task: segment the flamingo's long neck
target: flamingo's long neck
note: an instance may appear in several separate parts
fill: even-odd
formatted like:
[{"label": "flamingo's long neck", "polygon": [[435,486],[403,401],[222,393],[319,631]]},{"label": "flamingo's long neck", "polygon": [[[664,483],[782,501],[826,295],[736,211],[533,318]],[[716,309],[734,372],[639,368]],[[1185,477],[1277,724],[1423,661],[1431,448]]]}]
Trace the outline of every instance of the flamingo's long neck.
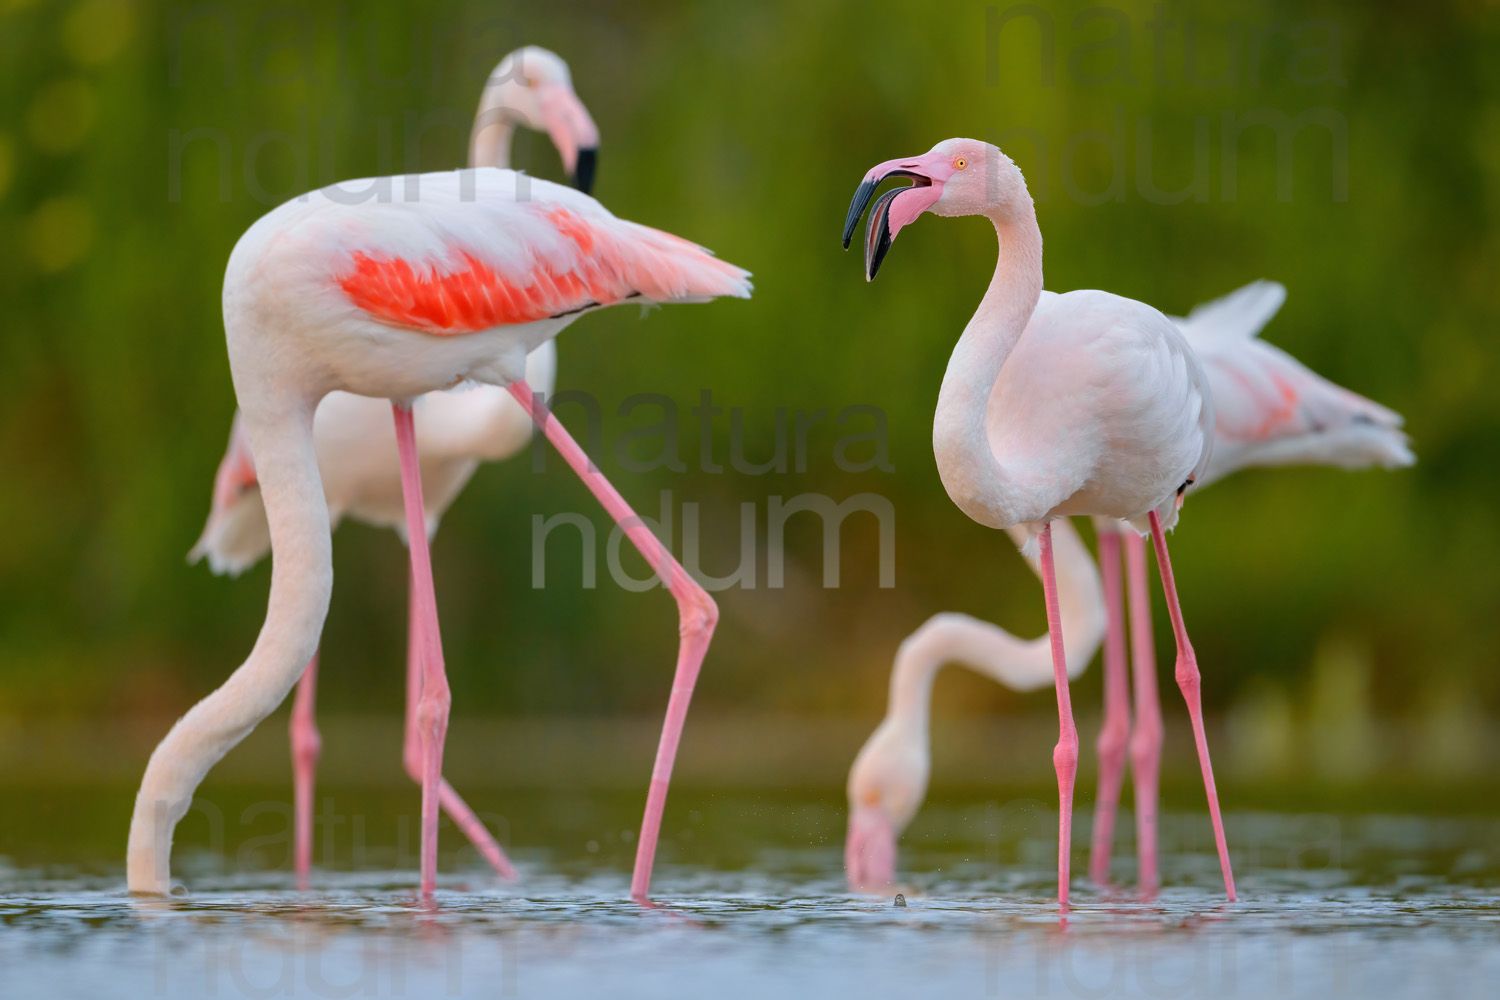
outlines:
[{"label": "flamingo's long neck", "polygon": [[491,99],[490,92],[486,90],[471,133],[469,163],[471,167],[491,167],[506,169],[510,168],[510,155],[516,123],[514,112],[503,100]]},{"label": "flamingo's long neck", "polygon": [[[900,720],[903,726],[926,731],[933,681],[942,666],[957,662],[1013,690],[1028,691],[1050,686],[1054,681],[1049,639],[1046,635],[1026,641],[996,625],[957,612],[936,614],[904,640],[898,651],[891,679],[888,718]],[[1091,555],[1068,520],[1054,522],[1054,556],[1070,677],[1082,671],[1102,642],[1106,613],[1100,577]],[[1019,525],[1008,530],[1019,549],[1026,542],[1028,531]],[[1027,565],[1035,572],[1040,572],[1036,563],[1028,558]]]},{"label": "flamingo's long neck", "polygon": [[135,803],[127,857],[128,884],[132,891],[164,893],[170,891],[170,855],[173,830],[190,806],[194,792],[208,770],[284,700],[316,650],[332,589],[331,539],[328,514],[313,441],[312,420],[316,401],[297,400],[275,407],[244,408],[273,546],[272,578],[266,619],[248,659],[219,687],[182,717],[153,753]]},{"label": "flamingo's long neck", "polygon": [[1043,287],[1042,241],[1033,206],[1016,171],[1016,180],[1022,184],[1022,196],[992,218],[999,242],[999,257],[993,279],[952,354],[940,390],[934,429],[934,449],[942,482],[953,500],[976,521],[995,527],[1006,527],[1018,519],[1009,515],[1011,490],[1006,475],[992,451],[987,432],[987,409],[990,395],[1002,369],[1036,307]]},{"label": "flamingo's long neck", "polygon": [[886,717],[889,723],[896,726],[910,739],[920,739],[925,746],[929,725],[931,693],[936,674],[949,660],[949,651],[941,636],[934,633],[934,617],[901,643],[896,656],[890,680],[889,698]]}]

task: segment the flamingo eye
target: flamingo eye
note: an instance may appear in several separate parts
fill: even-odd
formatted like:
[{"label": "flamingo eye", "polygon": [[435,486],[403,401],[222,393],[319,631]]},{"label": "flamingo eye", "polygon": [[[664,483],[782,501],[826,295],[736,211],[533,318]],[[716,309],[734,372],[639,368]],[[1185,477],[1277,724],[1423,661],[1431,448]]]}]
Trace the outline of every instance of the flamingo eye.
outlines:
[{"label": "flamingo eye", "polygon": [[961,156],[954,161],[955,168],[962,171],[967,165],[967,160]]}]

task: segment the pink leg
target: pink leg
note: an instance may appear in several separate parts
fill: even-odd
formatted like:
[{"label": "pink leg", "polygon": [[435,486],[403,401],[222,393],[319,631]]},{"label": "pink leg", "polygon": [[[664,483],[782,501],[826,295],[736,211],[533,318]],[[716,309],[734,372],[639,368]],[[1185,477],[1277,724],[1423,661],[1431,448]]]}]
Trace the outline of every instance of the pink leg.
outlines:
[{"label": "pink leg", "polygon": [[1206,738],[1201,706],[1201,679],[1195,656],[1187,635],[1178,599],[1163,530],[1157,513],[1153,510],[1150,515],[1153,543],[1166,595],[1178,651],[1176,678],[1187,704],[1192,724],[1228,900],[1234,902],[1236,897],[1230,862]]},{"label": "pink leg", "polygon": [[1125,532],[1125,544],[1135,704],[1135,727],[1130,746],[1134,779],[1139,877],[1140,891],[1148,898],[1155,894],[1159,886],[1157,858],[1157,819],[1159,776],[1163,727],[1156,673],[1153,631],[1144,539],[1133,531]]},{"label": "pink leg", "polygon": [[[421,651],[420,618],[416,604],[416,587],[409,586],[407,694],[403,762],[407,775],[420,784],[423,779],[421,735],[418,720],[418,709],[423,688]],[[445,779],[439,785],[439,805],[503,879],[513,880],[517,877],[515,870],[500,846],[479,819]]]},{"label": "pink leg", "polygon": [[308,890],[313,826],[315,769],[321,748],[321,738],[315,723],[315,705],[318,658],[315,654],[306,667],[299,681],[290,718],[290,737],[294,774],[294,866],[299,890]]},{"label": "pink leg", "polygon": [[419,624],[419,611],[414,578],[409,570],[408,591],[408,625],[406,695],[404,723],[403,764],[409,776],[420,785],[422,772],[422,757],[417,710],[423,688],[422,677],[421,639]]},{"label": "pink leg", "polygon": [[1078,756],[1078,737],[1072,713],[1053,556],[1051,526],[1049,522],[1040,533],[1040,560],[1059,714],[1060,737],[1054,751],[1054,764],[1058,779],[1060,808],[1058,858],[1058,896],[1061,909],[1066,913],[1069,903],[1072,803]]},{"label": "pink leg", "polygon": [[1113,835],[1131,726],[1125,643],[1125,627],[1121,588],[1120,534],[1111,532],[1099,533],[1099,556],[1107,610],[1107,631],[1103,657],[1104,679],[1104,718],[1097,744],[1099,774],[1091,850],[1091,878],[1098,885],[1108,884]]},{"label": "pink leg", "polygon": [[631,889],[632,898],[646,900],[672,768],[695,682],[719,616],[715,602],[683,569],[637,516],[567,432],[536,399],[526,382],[516,382],[509,387],[511,393],[532,416],[545,434],[663,580],[678,604],[680,644],[673,684],[653,771],[639,840]]},{"label": "pink leg", "polygon": [[443,748],[447,727],[451,696],[446,676],[438,623],[412,410],[393,402],[409,544],[415,622],[420,634],[415,641],[421,655],[423,672],[420,698],[415,712],[422,757],[421,854],[421,894],[429,897],[435,890],[439,799]]}]

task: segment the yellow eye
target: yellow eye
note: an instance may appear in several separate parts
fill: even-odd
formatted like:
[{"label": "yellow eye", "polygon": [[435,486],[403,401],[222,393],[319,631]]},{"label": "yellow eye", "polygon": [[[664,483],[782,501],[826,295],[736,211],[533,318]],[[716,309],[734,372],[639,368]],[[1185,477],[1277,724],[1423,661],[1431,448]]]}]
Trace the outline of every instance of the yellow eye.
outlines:
[{"label": "yellow eye", "polygon": [[953,162],[957,170],[964,170],[967,164],[965,157],[959,157]]}]

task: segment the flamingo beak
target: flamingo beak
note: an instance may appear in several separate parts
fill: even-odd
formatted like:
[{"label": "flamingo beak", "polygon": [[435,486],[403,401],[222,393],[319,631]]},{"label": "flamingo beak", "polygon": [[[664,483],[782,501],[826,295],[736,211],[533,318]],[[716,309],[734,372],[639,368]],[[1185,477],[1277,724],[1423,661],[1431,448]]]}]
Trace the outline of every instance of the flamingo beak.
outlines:
[{"label": "flamingo beak", "polygon": [[896,833],[890,817],[879,806],[858,806],[851,814],[846,842],[845,861],[846,873],[851,892],[882,892],[894,884],[897,853],[896,848]]},{"label": "flamingo beak", "polygon": [[587,110],[572,89],[563,83],[549,83],[540,88],[537,99],[546,131],[553,142],[575,187],[586,193],[590,193],[597,164],[598,130]]},{"label": "flamingo beak", "polygon": [[886,161],[869,171],[857,189],[849,208],[843,232],[843,246],[847,250],[858,222],[882,181],[895,177],[912,178],[911,185],[891,189],[882,195],[871,208],[865,235],[865,263],[867,280],[873,280],[897,233],[936,203],[942,195],[943,183],[953,172],[943,154],[929,153],[916,158]]},{"label": "flamingo beak", "polygon": [[576,188],[586,194],[591,193],[597,165],[597,146],[592,147],[584,147],[579,150],[577,162],[572,174],[573,183]]}]

